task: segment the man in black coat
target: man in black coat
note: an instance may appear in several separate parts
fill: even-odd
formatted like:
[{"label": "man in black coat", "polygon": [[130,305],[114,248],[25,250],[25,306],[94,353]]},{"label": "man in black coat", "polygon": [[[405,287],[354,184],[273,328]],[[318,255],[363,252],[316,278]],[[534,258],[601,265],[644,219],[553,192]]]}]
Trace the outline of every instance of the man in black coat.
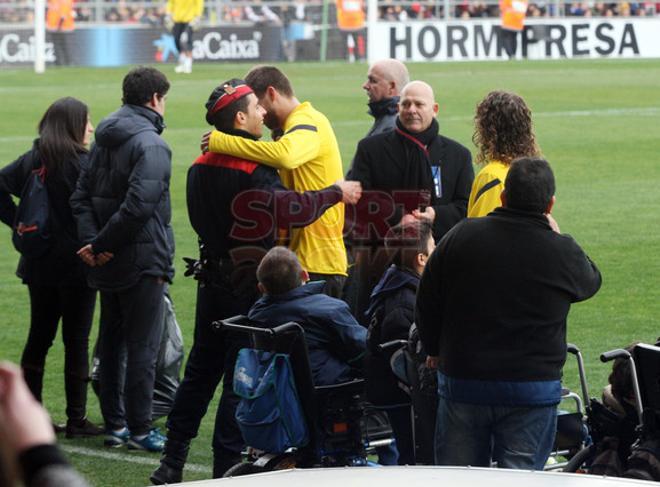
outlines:
[{"label": "man in black coat", "polygon": [[409,75],[405,64],[395,59],[382,59],[370,65],[367,75],[367,81],[361,86],[366,92],[369,100],[368,105],[369,109],[368,113],[374,118],[374,123],[366,135],[368,137],[391,131],[395,129],[398,110],[399,95],[404,86],[409,83]]},{"label": "man in black coat", "polygon": [[436,118],[438,107],[431,87],[422,81],[412,81],[402,90],[399,105],[399,114],[394,131],[363,139],[359,144],[347,179],[360,181],[365,192],[353,216],[355,221],[348,230],[354,248],[362,247],[356,254],[356,260],[359,288],[355,313],[360,322],[365,323],[364,313],[371,291],[385,269],[388,262],[383,240],[389,229],[400,222],[402,217],[423,219],[432,225],[434,239],[438,240],[454,225],[466,216],[467,204],[474,176],[470,152],[462,145],[438,133],[439,127]]},{"label": "man in black coat", "polygon": [[[173,279],[174,238],[170,225],[171,212],[169,190],[171,167],[171,151],[160,135],[164,127],[165,98],[170,84],[162,73],[152,68],[140,67],[128,72],[123,81],[123,106],[100,122],[97,128],[89,165],[83,169],[71,201],[80,239],[84,245],[78,253],[90,267],[89,284],[101,290],[100,350],[98,354],[103,365],[100,380],[100,404],[106,427],[105,446],[118,446],[128,444],[129,448],[156,452],[163,449],[164,438],[152,425],[152,402],[157,355],[162,331],[164,285]],[[122,366],[125,355],[126,369]]]},{"label": "man in black coat", "polygon": [[423,345],[428,354],[427,366],[438,369],[439,402],[435,443],[437,465],[489,466],[493,460],[502,468],[542,469],[553,446],[556,427],[556,408],[561,396],[561,375],[566,356],[566,320],[571,303],[586,300],[597,292],[601,284],[601,276],[596,266],[570,236],[561,233],[551,213],[554,202],[555,180],[546,160],[525,158],[513,162],[506,178],[501,207],[483,218],[468,219],[455,226],[440,242],[427,263],[419,285],[416,304],[416,322]]}]

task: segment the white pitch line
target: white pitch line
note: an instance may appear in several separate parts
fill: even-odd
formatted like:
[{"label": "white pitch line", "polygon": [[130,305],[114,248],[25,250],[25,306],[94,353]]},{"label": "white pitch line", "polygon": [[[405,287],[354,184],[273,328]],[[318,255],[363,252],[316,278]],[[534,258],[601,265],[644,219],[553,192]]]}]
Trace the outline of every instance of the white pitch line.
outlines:
[{"label": "white pitch line", "polygon": [[[599,116],[603,117],[623,115],[653,116],[660,115],[660,107],[639,107],[635,108],[611,108],[588,110],[558,111],[556,112],[533,112],[533,118],[555,118]],[[332,122],[333,126],[363,126],[367,127],[371,122],[366,113],[363,119]],[[171,128],[167,129],[167,133],[193,133],[197,134],[207,130],[200,127],[186,127],[182,128]],[[10,136],[0,137],[0,143],[4,143],[26,141],[32,141],[35,136],[19,136]],[[473,115],[468,115],[444,117],[440,113],[439,118],[440,122],[464,121],[473,119]]]},{"label": "white pitch line", "polygon": [[[60,448],[66,452],[92,457],[121,462],[125,462],[153,466],[157,466],[161,463],[156,459],[151,459],[140,456],[133,456],[128,454],[111,451],[101,451],[94,449],[69,445],[65,445],[59,444]],[[212,468],[197,464],[186,463],[184,470],[199,473],[208,474],[212,474]]]}]

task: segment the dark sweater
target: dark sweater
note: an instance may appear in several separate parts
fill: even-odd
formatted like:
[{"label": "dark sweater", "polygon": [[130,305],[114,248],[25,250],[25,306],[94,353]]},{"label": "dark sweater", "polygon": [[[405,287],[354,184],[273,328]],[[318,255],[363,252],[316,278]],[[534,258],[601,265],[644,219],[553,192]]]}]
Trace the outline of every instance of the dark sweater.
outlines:
[{"label": "dark sweater", "polygon": [[572,238],[552,231],[544,215],[499,207],[486,217],[466,220],[454,227],[441,241],[429,260],[421,279],[416,301],[416,321],[424,346],[430,355],[439,357],[439,370],[443,376],[457,380],[457,387],[465,386],[459,381],[488,381],[514,383],[559,381],[566,354],[566,319],[571,303],[587,299],[597,292],[601,284],[601,273]]}]

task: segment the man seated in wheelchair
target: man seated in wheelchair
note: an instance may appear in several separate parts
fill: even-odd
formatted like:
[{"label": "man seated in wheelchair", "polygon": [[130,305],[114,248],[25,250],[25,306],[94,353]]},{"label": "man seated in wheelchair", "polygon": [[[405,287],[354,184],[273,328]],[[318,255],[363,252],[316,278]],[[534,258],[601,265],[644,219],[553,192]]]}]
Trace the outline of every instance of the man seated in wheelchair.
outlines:
[{"label": "man seated in wheelchair", "polygon": [[275,247],[264,256],[257,270],[258,286],[263,295],[252,307],[248,315],[249,319],[268,327],[273,327],[292,321],[300,324],[304,328],[313,380],[316,386],[337,384],[361,376],[362,359],[366,348],[366,329],[360,325],[351,314],[346,303],[323,294],[324,281],[308,282],[309,277],[293,252],[284,247]]}]

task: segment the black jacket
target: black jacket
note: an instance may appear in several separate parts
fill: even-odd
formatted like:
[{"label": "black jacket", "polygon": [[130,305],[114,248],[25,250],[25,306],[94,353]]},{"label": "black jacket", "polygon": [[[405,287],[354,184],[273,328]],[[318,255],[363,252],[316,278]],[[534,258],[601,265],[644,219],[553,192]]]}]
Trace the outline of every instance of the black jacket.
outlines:
[{"label": "black jacket", "polygon": [[384,99],[378,102],[372,102],[368,104],[369,108],[369,113],[374,119],[374,123],[368,132],[365,137],[377,135],[391,131],[396,127],[396,119],[398,115],[398,105],[399,97],[397,96],[392,98]]},{"label": "black jacket", "polygon": [[174,248],[174,238],[170,224],[171,214],[169,187],[171,168],[171,151],[160,135],[164,127],[162,116],[143,106],[125,105],[101,122],[97,128],[88,169],[82,171],[77,188],[71,199],[71,205],[77,221],[80,240],[85,244],[91,243],[95,253],[107,251],[115,255],[106,265],[90,268],[90,284],[103,290],[118,291],[132,287],[143,276],[159,277],[171,281],[174,274],[172,263]]},{"label": "black jacket", "polygon": [[[75,188],[81,166],[87,165],[87,153],[80,153],[78,158],[62,162],[59,170],[46,175],[45,181],[50,203],[50,214],[49,221],[51,234],[54,238],[54,245],[44,256],[37,258],[26,258],[21,256],[16,274],[27,284],[55,286],[84,286],[86,281],[84,265],[75,252],[82,247],[77,237],[76,226],[69,203],[69,199]],[[10,196],[20,197],[23,189],[32,171],[42,166],[39,151],[39,141],[36,139],[32,149],[4,168],[0,172],[0,221],[13,228],[17,207]]]},{"label": "black jacket", "polygon": [[544,215],[505,208],[498,208],[486,217],[465,220],[451,230],[441,241],[427,263],[420,282],[416,304],[416,322],[423,344],[429,355],[439,356],[439,369],[446,377],[482,381],[508,381],[519,382],[559,380],[566,355],[566,319],[571,303],[584,300],[595,294],[601,285],[601,275],[595,265],[570,236],[553,232]]},{"label": "black jacket", "polygon": [[[323,190],[298,193],[284,187],[276,170],[256,162],[215,153],[207,152],[199,157],[189,169],[187,177],[187,203],[190,222],[208,253],[217,258],[229,258],[231,249],[248,246],[269,249],[274,245],[278,228],[288,229],[287,218],[288,211],[296,215],[295,221],[289,222],[291,227],[309,224],[317,219],[329,208],[342,200],[341,190],[335,185]],[[250,259],[255,256],[246,254]],[[243,132],[237,135],[247,136]]]},{"label": "black jacket", "polygon": [[397,385],[398,380],[393,373],[389,362],[391,355],[397,348],[382,353],[377,346],[393,340],[407,340],[414,317],[415,296],[420,277],[412,271],[392,265],[388,269],[372,292],[370,306],[366,312],[369,323],[369,328],[367,338],[367,354],[365,360],[365,375],[367,382],[367,394],[370,401],[379,406],[392,406],[409,403],[410,399]]},{"label": "black jacket", "polygon": [[[435,200],[434,208],[436,215],[433,228],[434,236],[437,240],[466,215],[469,196],[474,176],[470,152],[462,145],[439,134],[428,147],[429,157],[432,166],[439,167],[442,195]],[[404,182],[405,167],[411,150],[409,145],[397,131],[392,131],[361,140],[358,145],[352,168],[348,172],[346,179],[361,181],[364,191],[383,191],[390,195],[398,191],[418,192],[423,189],[433,193],[435,188],[406,187]],[[357,207],[364,207],[381,196],[365,193]],[[395,216],[390,221],[390,225],[398,223],[401,213],[394,212]],[[381,240],[384,236],[379,233],[377,240]],[[417,207],[406,208],[408,212]],[[353,238],[354,242],[361,239]]]}]

